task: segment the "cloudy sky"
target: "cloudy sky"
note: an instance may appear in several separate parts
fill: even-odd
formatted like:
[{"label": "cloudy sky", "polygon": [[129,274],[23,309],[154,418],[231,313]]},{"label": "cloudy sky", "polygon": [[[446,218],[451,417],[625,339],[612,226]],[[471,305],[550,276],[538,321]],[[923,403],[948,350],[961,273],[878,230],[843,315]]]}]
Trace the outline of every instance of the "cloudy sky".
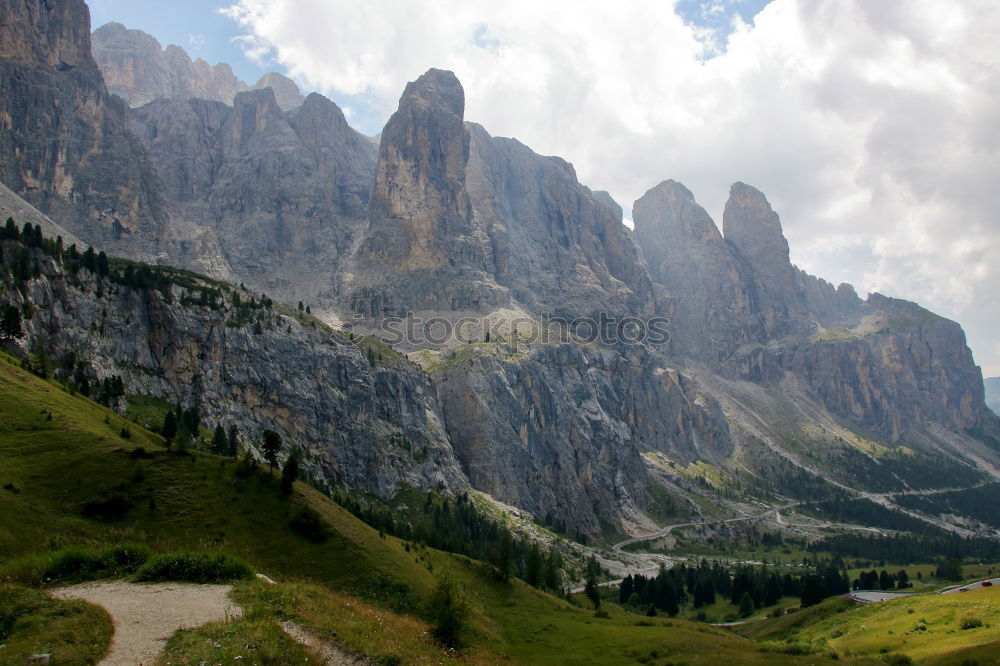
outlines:
[{"label": "cloudy sky", "polygon": [[[375,0],[231,0],[227,2],[92,0],[96,25],[113,18],[179,44],[210,61],[227,60],[249,81],[265,69],[285,71],[305,89],[322,91],[346,109],[355,128],[374,135],[394,109],[404,85],[431,66],[454,70],[466,87],[466,116],[496,135],[514,136],[542,154],[557,154],[573,162],[582,181],[594,189],[608,189],[624,208],[661,180],[672,178],[685,183],[719,223],[729,185],[739,179],[763,190],[781,216],[796,264],[826,279],[917,301],[964,324],[976,357],[988,375],[1000,375],[1000,130],[1000,4],[992,0],[639,0],[617,3],[582,0],[438,0],[430,3]],[[158,6],[171,12],[171,21],[156,21]],[[184,13],[207,15],[200,23]]]}]

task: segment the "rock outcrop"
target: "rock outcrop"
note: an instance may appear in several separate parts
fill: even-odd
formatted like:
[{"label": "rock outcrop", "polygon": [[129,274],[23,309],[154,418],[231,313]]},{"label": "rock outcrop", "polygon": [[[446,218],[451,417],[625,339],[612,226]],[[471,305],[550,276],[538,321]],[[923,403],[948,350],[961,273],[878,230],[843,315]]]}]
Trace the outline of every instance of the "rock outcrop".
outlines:
[{"label": "rock outcrop", "polygon": [[694,381],[642,346],[624,350],[590,348],[575,344],[553,344],[517,353],[505,346],[477,348],[478,353],[459,352],[434,374],[451,440],[471,484],[502,501],[528,510],[540,518],[556,516],[581,533],[594,533],[609,525],[622,532],[646,521],[642,512],[650,507],[650,480],[641,455],[655,450],[683,463],[699,460],[720,462],[733,452],[728,427],[718,403],[701,392]]},{"label": "rock outcrop", "polygon": [[366,212],[375,165],[375,151],[367,139],[349,127],[339,107],[321,95],[311,94],[301,106],[287,113],[280,108],[271,87],[237,94],[232,108],[218,102],[193,99],[159,99],[134,111],[134,131],[147,144],[167,195],[178,211],[167,250],[170,261],[219,276],[241,281],[291,301],[304,300],[315,303],[331,287],[342,255],[346,254]]},{"label": "rock outcrop", "polygon": [[673,352],[710,363],[717,371],[776,386],[786,371],[799,379],[810,395],[835,415],[895,443],[934,424],[964,433],[990,418],[985,409],[979,369],[975,365],[960,327],[913,304],[875,294],[862,302],[849,284],[836,287],[793,266],[778,217],[760,191],[742,183],[733,184],[724,214],[725,239],[686,187],[668,180],[645,194],[633,207],[636,231],[654,279],[668,289],[675,304]]},{"label": "rock outcrop", "polygon": [[231,103],[236,93],[247,89],[246,85],[237,78],[228,64],[210,65],[200,58],[193,62],[184,49],[172,44],[164,50],[155,38],[141,30],[129,29],[118,23],[108,23],[95,30],[92,36],[94,57],[102,72],[109,91],[125,100],[132,107],[139,107],[155,99],[175,97],[194,97]]},{"label": "rock outcrop", "polygon": [[299,107],[305,100],[296,84],[290,79],[277,72],[265,73],[253,87],[238,79],[227,63],[210,65],[199,57],[192,61],[186,50],[179,46],[171,44],[164,49],[154,37],[140,30],[127,28],[120,23],[108,23],[95,30],[92,36],[94,58],[100,68],[110,92],[119,96],[131,107],[138,108],[154,100],[177,97],[217,101],[231,106],[237,93],[253,89],[272,88],[279,106],[286,111]]},{"label": "rock outcrop", "polygon": [[690,356],[713,363],[722,363],[743,345],[764,343],[768,334],[757,303],[755,286],[738,254],[719,232],[714,222],[685,186],[669,179],[651,189],[633,205],[633,217],[636,238],[648,263],[652,279],[668,289],[675,308],[671,320],[672,348],[679,355]]},{"label": "rock outcrop", "polygon": [[[208,427],[237,425],[246,445],[258,446],[262,428],[278,430],[288,447],[296,445],[304,449],[307,469],[320,483],[343,484],[387,498],[405,486],[451,492],[469,487],[450,446],[434,388],[420,369],[396,354],[372,365],[361,347],[310,319],[286,316],[268,306],[245,308],[252,298],[260,305],[260,295],[227,286],[211,305],[199,305],[202,292],[173,285],[166,289],[136,288],[96,276],[83,268],[70,278],[53,259],[35,250],[40,276],[26,283],[23,296],[4,271],[0,273],[0,303],[22,305],[26,297],[34,306],[34,316],[24,322],[25,334],[13,342],[22,355],[33,341],[41,341],[50,357],[60,360],[70,354],[91,380],[120,375],[127,394],[152,396],[188,407],[197,406]],[[16,244],[1,242],[9,256]],[[233,304],[239,294],[244,307]]]},{"label": "rock outcrop", "polygon": [[407,86],[394,113],[382,132],[373,193],[364,232],[353,260],[346,301],[351,310],[372,317],[404,315],[412,311],[489,310],[509,304],[509,295],[492,280],[488,240],[473,227],[472,208],[466,188],[466,167],[469,156],[469,133],[463,122],[464,91],[453,73],[432,69]]},{"label": "rock outcrop", "polygon": [[783,368],[805,381],[810,390],[831,412],[895,442],[934,424],[959,432],[968,431],[992,419],[985,405],[981,372],[974,362],[961,327],[954,322],[933,314],[913,303],[872,294],[864,304],[866,328],[816,334],[809,341],[784,348],[780,361]]},{"label": "rock outcrop", "polygon": [[601,313],[616,317],[653,315],[666,304],[658,302],[645,264],[619,212],[607,200],[579,183],[572,165],[557,157],[541,157],[516,140],[491,136],[479,125],[469,125],[472,141],[467,177],[467,185],[477,227],[484,230],[491,243],[494,279],[530,312],[551,314],[571,320],[576,317],[597,317]]},{"label": "rock outcrop", "polygon": [[250,88],[255,89],[271,88],[274,92],[276,101],[282,110],[288,111],[302,106],[306,99],[301,93],[297,85],[292,80],[277,72],[267,72]]},{"label": "rock outcrop", "polygon": [[86,242],[126,256],[154,257],[165,229],[167,213],[158,178],[141,143],[129,132],[126,106],[107,93],[100,71],[90,54],[89,13],[83,0],[70,0],[55,3],[38,0],[12,0],[0,8],[0,181]]},{"label": "rock outcrop", "polygon": [[463,122],[464,91],[452,73],[432,69],[408,86],[382,134],[376,182],[363,239],[353,260],[346,301],[352,310],[372,318],[418,311],[453,312],[484,312],[515,306],[536,314],[553,314],[571,319],[603,312],[620,316],[656,313],[656,301],[646,268],[619,214],[578,182],[572,166],[559,158],[539,156],[515,140],[492,137],[481,127]]}]

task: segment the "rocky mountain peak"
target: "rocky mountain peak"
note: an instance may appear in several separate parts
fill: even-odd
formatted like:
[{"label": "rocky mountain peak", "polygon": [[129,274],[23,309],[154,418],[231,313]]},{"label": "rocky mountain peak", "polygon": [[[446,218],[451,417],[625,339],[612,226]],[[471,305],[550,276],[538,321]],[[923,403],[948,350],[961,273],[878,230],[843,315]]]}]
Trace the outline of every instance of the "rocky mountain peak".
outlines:
[{"label": "rocky mountain peak", "polygon": [[306,101],[295,82],[280,73],[274,72],[266,72],[253,87],[253,89],[271,88],[274,92],[278,105],[285,111],[291,110],[300,106]]},{"label": "rocky mountain peak", "polygon": [[759,286],[764,292],[761,296],[766,305],[765,309],[772,311],[770,330],[778,330],[790,312],[803,312],[805,297],[797,271],[790,261],[789,246],[782,230],[779,217],[772,209],[764,194],[752,186],[738,182],[731,186],[730,197],[725,206],[723,224],[724,236],[748,265]]},{"label": "rocky mountain peak", "polygon": [[605,205],[614,212],[617,218],[621,221],[623,217],[623,207],[613,198],[609,192],[603,190],[599,190],[592,193],[595,200]]},{"label": "rocky mountain peak", "polygon": [[755,188],[741,182],[732,184],[724,215],[724,235],[740,252],[749,261],[776,268],[778,264],[788,264],[790,269],[789,246],[783,234],[778,215],[773,211],[764,194]]},{"label": "rocky mountain peak", "polygon": [[458,78],[450,71],[432,68],[406,86],[400,100],[399,108],[401,112],[405,107],[420,106],[425,107],[462,118],[464,114],[464,90]]},{"label": "rocky mountain peak", "polygon": [[390,118],[382,134],[375,186],[369,216],[369,229],[363,251],[366,258],[390,262],[399,270],[432,269],[448,264],[448,256],[440,241],[468,226],[471,209],[465,187],[465,169],[469,154],[469,134],[463,123],[464,92],[457,78],[450,72],[432,69],[405,87],[397,110]]},{"label": "rocky mountain peak", "polygon": [[684,185],[673,180],[666,180],[650,190],[634,204],[633,215],[637,233],[642,229],[642,236],[659,234],[664,242],[677,242],[675,236],[680,234],[690,239],[708,243],[722,242],[723,238],[711,217],[695,200],[694,195]]},{"label": "rocky mountain peak", "polygon": [[70,0],[55,2],[44,0],[5,0],[0,6],[0,59],[35,66],[49,66],[63,69],[75,67],[96,68],[92,55],[89,31],[90,18],[88,9],[83,0]]},{"label": "rocky mountain peak", "polygon": [[110,23],[96,29],[92,36],[94,58],[101,70],[109,90],[123,99],[133,108],[142,106],[157,98],[194,97],[231,104],[236,93],[249,88],[237,78],[228,64],[210,65],[200,58],[193,61],[185,49],[172,44],[163,49],[159,41],[141,30],[129,29],[119,23]]},{"label": "rocky mountain peak", "polygon": [[652,279],[669,290],[676,309],[673,319],[674,349],[712,362],[721,360],[742,344],[763,338],[763,331],[755,310],[750,281],[732,246],[726,243],[713,220],[697,202],[688,187],[673,180],[666,180],[646,192],[633,206],[636,239],[647,261]]},{"label": "rocky mountain peak", "polygon": [[122,240],[129,246],[117,251],[137,256],[151,256],[162,233],[166,215],[155,174],[142,147],[128,130],[125,106],[109,95],[90,50],[90,14],[83,1],[12,0],[0,3],[0,116],[6,120],[0,124],[0,181],[88,243],[102,243],[109,252]]}]

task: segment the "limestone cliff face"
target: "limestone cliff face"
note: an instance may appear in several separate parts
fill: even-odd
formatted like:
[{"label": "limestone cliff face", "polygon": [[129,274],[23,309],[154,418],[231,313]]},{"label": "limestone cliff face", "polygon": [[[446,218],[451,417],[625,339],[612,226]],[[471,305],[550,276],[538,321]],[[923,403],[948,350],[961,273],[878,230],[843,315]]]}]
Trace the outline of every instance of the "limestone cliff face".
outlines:
[{"label": "limestone cliff face", "polygon": [[374,186],[365,229],[351,269],[353,278],[347,301],[350,309],[371,317],[402,314],[417,310],[457,310],[501,307],[510,301],[505,290],[493,283],[489,270],[491,261],[486,244],[472,224],[472,209],[466,189],[466,166],[469,156],[469,134],[463,122],[464,92],[456,77],[450,72],[432,69],[406,87],[398,107],[382,132]]},{"label": "limestone cliff face", "polygon": [[0,59],[31,65],[65,69],[75,67],[92,68],[94,64],[88,32],[79,28],[89,24],[89,11],[84,2],[51,3],[33,0],[9,0],[0,7]]},{"label": "limestone cliff face", "polygon": [[622,223],[621,211],[579,183],[572,165],[557,157],[541,157],[516,140],[491,136],[480,126],[471,124],[472,147],[467,172],[467,184],[477,226],[489,240],[495,280],[506,288],[529,311],[555,314],[563,317],[592,316],[602,312],[619,316],[656,314],[658,305],[648,270],[627,228]]},{"label": "limestone cliff face", "polygon": [[960,431],[976,428],[986,419],[981,379],[960,327],[913,304],[874,294],[863,303],[850,285],[834,286],[793,266],[779,220],[762,193],[746,184],[734,183],[725,212],[725,240],[684,186],[668,181],[649,191],[633,208],[637,234],[654,278],[669,290],[677,309],[672,325],[675,353],[708,361],[717,371],[776,386],[786,372],[795,376],[815,399],[836,415],[896,443],[933,425]]},{"label": "limestone cliff face", "polygon": [[505,502],[524,508],[539,517],[560,516],[571,528],[587,534],[600,531],[602,522],[624,531],[629,524],[643,523],[642,511],[650,506],[647,491],[651,482],[640,454],[657,450],[679,461],[720,461],[733,451],[727,424],[718,403],[700,392],[696,384],[656,353],[641,347],[615,350],[583,347],[575,344],[555,344],[516,353],[505,347],[480,349],[483,353],[459,354],[434,374],[452,443],[472,485]]},{"label": "limestone cliff face", "polygon": [[295,83],[278,72],[266,72],[253,87],[238,79],[228,64],[210,65],[201,58],[192,60],[186,50],[179,46],[171,44],[164,49],[154,37],[140,30],[127,28],[121,24],[112,22],[99,27],[92,35],[93,56],[102,73],[109,91],[125,100],[130,107],[137,108],[157,99],[182,98],[194,98],[232,104],[237,93],[272,87],[279,106],[286,111],[299,107],[305,100]]},{"label": "limestone cliff face", "polygon": [[[183,289],[174,285],[169,299],[157,290],[128,288],[105,280],[99,287],[96,277],[83,269],[71,280],[53,260],[37,252],[42,276],[29,282],[24,292],[35,307],[33,319],[25,321],[26,334],[17,341],[23,355],[33,340],[41,340],[52,359],[73,352],[98,378],[120,374],[128,394],[149,395],[188,406],[197,405],[206,424],[237,425],[246,442],[258,441],[263,427],[279,430],[288,446],[299,445],[306,453],[306,466],[316,479],[345,484],[387,498],[404,485],[458,492],[468,487],[444,430],[434,389],[420,369],[404,360],[383,360],[372,367],[359,347],[327,329],[303,326],[295,319],[266,308],[254,310],[253,321],[235,322],[230,292],[219,307],[194,306]],[[24,303],[22,293],[0,276],[0,303]],[[253,294],[241,292],[247,301]]]},{"label": "limestone cliff face", "polygon": [[872,294],[865,304],[868,320],[876,322],[869,331],[816,336],[810,342],[786,347],[779,362],[788,371],[805,380],[810,389],[830,411],[878,433],[894,442],[934,424],[958,431],[965,431],[992,420],[985,404],[981,372],[974,362],[959,324],[933,314],[913,303]]},{"label": "limestone cliff face", "polygon": [[274,92],[275,97],[278,104],[283,110],[288,111],[300,107],[307,100],[301,93],[298,87],[292,80],[277,72],[266,72],[251,89],[256,89],[271,88]]},{"label": "limestone cliff face", "polygon": [[159,183],[143,147],[128,130],[127,109],[108,94],[97,66],[90,54],[89,13],[82,0],[52,3],[39,0],[15,0],[0,7],[0,143],[0,181],[86,241],[122,255],[140,257],[154,256],[164,231],[167,215]]},{"label": "limestone cliff face", "polygon": [[218,102],[193,99],[160,99],[134,111],[134,129],[147,145],[177,212],[168,249],[172,261],[252,285],[289,300],[314,301],[331,286],[342,256],[347,252],[367,209],[375,163],[375,151],[367,140],[348,126],[341,110],[328,99],[314,93],[294,111],[283,112],[271,87],[237,94],[232,108]]},{"label": "limestone cliff face", "polygon": [[648,263],[653,280],[665,286],[669,291],[676,308],[671,319],[672,347],[677,353],[712,362],[722,362],[743,345],[763,342],[766,338],[766,328],[757,303],[755,286],[737,252],[722,236],[711,218],[682,184],[668,179],[650,190],[632,207],[636,238]]},{"label": "limestone cliff face", "polygon": [[132,107],[142,106],[157,98],[182,97],[195,97],[231,103],[236,93],[246,89],[246,85],[238,80],[227,63],[211,66],[201,59],[192,61],[184,49],[171,44],[165,51],[155,38],[140,30],[130,30],[118,23],[108,23],[95,30],[92,36],[94,57],[102,72],[109,91],[125,100]]},{"label": "limestone cliff face", "polygon": [[514,140],[493,138],[479,126],[463,123],[464,92],[452,73],[432,69],[406,88],[397,110],[382,133],[375,188],[363,238],[352,265],[347,302],[352,310],[374,318],[420,310],[485,312],[514,305],[535,313],[581,316],[599,312],[641,314],[657,311],[651,280],[620,215],[578,183],[573,167],[559,158],[539,156]]}]

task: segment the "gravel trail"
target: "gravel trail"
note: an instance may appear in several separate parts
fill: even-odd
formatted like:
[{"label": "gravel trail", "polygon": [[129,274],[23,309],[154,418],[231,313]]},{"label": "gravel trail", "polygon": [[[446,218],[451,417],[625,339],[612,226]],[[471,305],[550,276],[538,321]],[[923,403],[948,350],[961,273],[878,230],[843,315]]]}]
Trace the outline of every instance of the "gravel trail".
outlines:
[{"label": "gravel trail", "polygon": [[211,622],[242,615],[242,609],[229,598],[230,585],[204,585],[175,583],[155,584],[137,584],[118,581],[87,583],[51,590],[52,596],[62,599],[81,599],[103,607],[111,616],[115,628],[109,652],[98,666],[145,666],[153,664],[172,634],[180,629],[196,627]]}]

